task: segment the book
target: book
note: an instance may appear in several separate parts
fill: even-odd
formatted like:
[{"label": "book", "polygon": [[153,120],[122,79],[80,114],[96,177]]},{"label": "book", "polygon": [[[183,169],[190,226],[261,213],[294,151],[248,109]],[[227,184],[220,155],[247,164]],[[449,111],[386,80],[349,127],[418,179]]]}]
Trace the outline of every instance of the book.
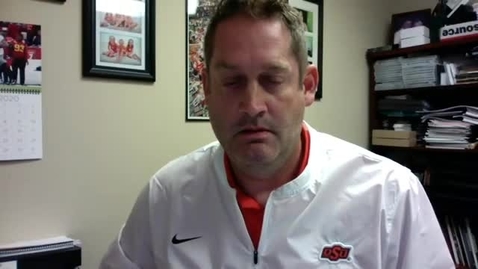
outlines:
[{"label": "book", "polygon": [[80,241],[64,236],[59,236],[55,237],[26,241],[21,241],[8,244],[0,245],[0,259],[3,258],[12,257],[37,253],[42,252],[57,250],[72,248],[81,244]]}]

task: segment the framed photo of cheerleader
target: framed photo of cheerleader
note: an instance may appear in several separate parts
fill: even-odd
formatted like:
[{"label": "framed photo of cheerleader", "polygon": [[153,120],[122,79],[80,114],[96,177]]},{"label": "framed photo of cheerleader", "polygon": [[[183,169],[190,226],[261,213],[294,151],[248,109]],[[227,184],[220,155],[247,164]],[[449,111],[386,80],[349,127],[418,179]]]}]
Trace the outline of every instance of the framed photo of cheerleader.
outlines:
[{"label": "framed photo of cheerleader", "polygon": [[289,0],[289,4],[298,10],[302,15],[304,25],[305,37],[306,41],[308,58],[309,64],[313,64],[318,67],[320,77],[315,98],[317,100],[321,100],[323,96],[322,82],[323,80],[323,33],[323,0]]},{"label": "framed photo of cheerleader", "polygon": [[123,0],[119,1],[105,0],[84,0],[82,9],[83,37],[82,43],[83,59],[82,73],[86,77],[96,77],[154,82],[156,78],[155,69],[155,0]]}]

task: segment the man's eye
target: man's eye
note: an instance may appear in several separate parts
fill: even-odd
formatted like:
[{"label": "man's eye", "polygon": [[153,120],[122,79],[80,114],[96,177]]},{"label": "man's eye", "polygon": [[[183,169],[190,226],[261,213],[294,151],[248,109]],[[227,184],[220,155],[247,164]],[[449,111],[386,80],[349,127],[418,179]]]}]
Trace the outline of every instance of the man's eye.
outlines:
[{"label": "man's eye", "polygon": [[231,79],[227,79],[223,81],[223,86],[226,87],[230,88],[231,87],[236,87],[240,86],[240,85],[242,82],[242,80],[237,78],[233,78]]},{"label": "man's eye", "polygon": [[238,82],[236,81],[226,81],[225,83],[224,81],[224,86],[233,86],[238,84]]},{"label": "man's eye", "polygon": [[269,83],[274,84],[281,84],[282,82],[282,80],[272,78],[268,80]]},{"label": "man's eye", "polygon": [[283,80],[281,78],[275,77],[264,77],[263,79],[263,83],[268,86],[277,86],[283,83]]}]

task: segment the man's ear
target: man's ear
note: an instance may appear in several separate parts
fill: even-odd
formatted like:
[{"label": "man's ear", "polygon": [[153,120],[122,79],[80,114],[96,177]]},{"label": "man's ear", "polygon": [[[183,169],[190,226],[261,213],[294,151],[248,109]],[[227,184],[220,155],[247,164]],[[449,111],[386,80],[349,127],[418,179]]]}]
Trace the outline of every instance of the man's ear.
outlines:
[{"label": "man's ear", "polygon": [[306,106],[309,106],[313,104],[315,100],[315,93],[316,95],[319,79],[319,75],[318,70],[316,66],[311,64],[306,69],[304,74],[303,85],[305,91],[304,94],[305,102]]},{"label": "man's ear", "polygon": [[203,87],[205,97],[208,97],[210,93],[210,87],[209,83],[210,83],[208,75],[208,72],[206,68],[204,66],[201,71],[201,79]]}]

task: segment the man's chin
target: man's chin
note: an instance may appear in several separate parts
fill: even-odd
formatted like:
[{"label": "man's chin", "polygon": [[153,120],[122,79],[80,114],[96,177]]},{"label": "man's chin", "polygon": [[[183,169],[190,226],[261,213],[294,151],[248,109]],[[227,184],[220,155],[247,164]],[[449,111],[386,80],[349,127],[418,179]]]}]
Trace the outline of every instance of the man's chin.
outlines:
[{"label": "man's chin", "polygon": [[266,165],[273,162],[276,156],[275,151],[265,144],[258,143],[254,144],[244,145],[243,147],[236,151],[236,156],[242,163],[246,163],[250,165]]}]

